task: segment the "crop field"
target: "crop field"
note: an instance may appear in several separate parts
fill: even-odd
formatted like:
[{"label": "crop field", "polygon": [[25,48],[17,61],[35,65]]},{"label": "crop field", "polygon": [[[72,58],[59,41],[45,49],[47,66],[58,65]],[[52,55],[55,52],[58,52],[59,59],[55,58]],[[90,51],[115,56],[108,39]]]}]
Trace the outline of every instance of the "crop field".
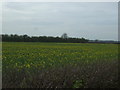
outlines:
[{"label": "crop field", "polygon": [[3,42],[2,45],[2,84],[3,88],[92,88],[103,88],[105,87],[110,88],[114,88],[119,87],[118,82],[118,44],[105,44],[77,43],[47,43],[19,42]]}]

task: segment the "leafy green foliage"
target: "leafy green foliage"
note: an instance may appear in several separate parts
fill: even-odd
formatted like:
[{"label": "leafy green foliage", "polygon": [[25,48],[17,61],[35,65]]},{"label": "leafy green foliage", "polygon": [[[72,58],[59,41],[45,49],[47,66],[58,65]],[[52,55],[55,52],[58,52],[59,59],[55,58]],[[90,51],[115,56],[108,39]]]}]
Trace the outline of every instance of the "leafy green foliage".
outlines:
[{"label": "leafy green foliage", "polygon": [[73,88],[80,88],[84,87],[83,84],[83,80],[76,80],[73,86]]}]

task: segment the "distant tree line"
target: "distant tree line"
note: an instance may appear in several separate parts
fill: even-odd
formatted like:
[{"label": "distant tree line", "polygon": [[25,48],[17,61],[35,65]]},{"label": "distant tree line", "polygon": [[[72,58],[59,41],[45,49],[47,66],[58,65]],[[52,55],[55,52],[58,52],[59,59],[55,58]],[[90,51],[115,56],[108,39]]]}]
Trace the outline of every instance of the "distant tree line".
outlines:
[{"label": "distant tree line", "polygon": [[1,34],[3,35],[0,35],[2,37],[2,41],[5,42],[61,42],[76,43],[86,43],[89,41],[87,39],[83,38],[70,38],[72,37],[66,38],[59,37],[45,36],[35,36],[21,35],[13,34],[15,35],[11,34],[12,35],[5,34]]}]

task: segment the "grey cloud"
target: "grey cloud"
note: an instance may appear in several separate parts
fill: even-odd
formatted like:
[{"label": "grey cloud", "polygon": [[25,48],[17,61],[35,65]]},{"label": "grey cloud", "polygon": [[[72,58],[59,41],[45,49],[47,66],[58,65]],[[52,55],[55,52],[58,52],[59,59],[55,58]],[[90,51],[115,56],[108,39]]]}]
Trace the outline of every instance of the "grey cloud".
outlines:
[{"label": "grey cloud", "polygon": [[[83,37],[91,39],[110,39],[117,40],[117,31],[118,33],[117,26],[117,3],[87,3],[89,2],[83,3],[15,3],[11,2],[13,3],[7,3],[5,7],[4,6],[3,17],[3,33],[15,33],[20,34],[25,33],[31,35],[48,35],[59,36],[63,33],[65,32],[74,37]],[[33,28],[38,28],[37,30]]]}]

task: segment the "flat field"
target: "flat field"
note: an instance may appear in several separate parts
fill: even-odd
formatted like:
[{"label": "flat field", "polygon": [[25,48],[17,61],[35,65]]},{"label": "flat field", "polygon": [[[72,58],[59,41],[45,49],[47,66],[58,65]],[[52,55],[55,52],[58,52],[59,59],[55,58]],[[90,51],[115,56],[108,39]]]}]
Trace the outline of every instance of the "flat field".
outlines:
[{"label": "flat field", "polygon": [[119,87],[118,82],[118,44],[100,44],[80,43],[48,43],[18,42],[3,42],[2,45],[2,80],[3,78],[2,84],[3,88],[92,88],[100,88],[104,87],[113,88]]}]

